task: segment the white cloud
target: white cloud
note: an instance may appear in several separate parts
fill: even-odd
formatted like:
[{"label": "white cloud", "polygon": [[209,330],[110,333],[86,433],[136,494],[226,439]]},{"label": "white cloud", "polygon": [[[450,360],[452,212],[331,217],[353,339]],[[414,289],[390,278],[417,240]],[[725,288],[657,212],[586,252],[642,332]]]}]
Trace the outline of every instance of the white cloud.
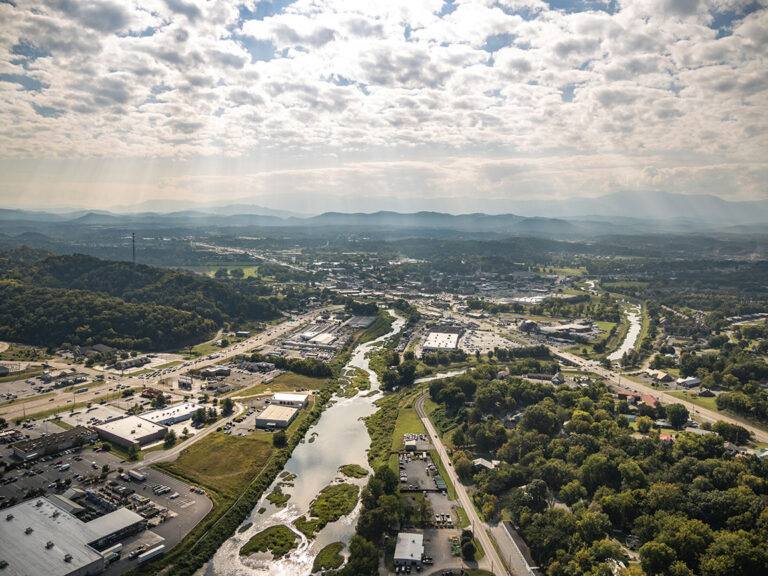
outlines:
[{"label": "white cloud", "polygon": [[[637,176],[638,185],[693,192],[692,185],[727,196],[766,197],[764,170],[756,169],[768,148],[768,9],[743,0],[627,0],[613,13],[598,10],[562,11],[537,0],[462,0],[449,7],[440,0],[417,1],[299,0],[259,20],[243,20],[238,6],[226,0],[81,1],[53,0],[43,3],[17,0],[17,6],[0,3],[0,158],[254,158],[288,158],[294,164],[289,176],[249,176],[249,182],[262,181],[297,192],[315,184],[300,181],[317,175],[314,159],[350,155],[358,159],[324,174],[342,193],[359,191],[363,173],[372,184],[363,188],[373,194],[396,194],[396,187],[421,194],[581,194],[623,186],[649,165],[658,169],[653,180]],[[511,163],[535,157],[531,170],[513,186],[494,186],[488,174],[459,168],[500,157]],[[427,166],[442,158],[440,175],[408,163],[398,172],[357,163],[374,155],[404,155]],[[700,165],[711,165],[718,175],[675,177],[668,158],[688,158],[682,166],[701,174]],[[584,159],[623,158],[621,169],[587,170]],[[561,171],[567,154],[578,154],[581,161]],[[712,28],[716,15],[731,15],[719,31]],[[247,9],[255,12],[265,2],[249,1]]]}]

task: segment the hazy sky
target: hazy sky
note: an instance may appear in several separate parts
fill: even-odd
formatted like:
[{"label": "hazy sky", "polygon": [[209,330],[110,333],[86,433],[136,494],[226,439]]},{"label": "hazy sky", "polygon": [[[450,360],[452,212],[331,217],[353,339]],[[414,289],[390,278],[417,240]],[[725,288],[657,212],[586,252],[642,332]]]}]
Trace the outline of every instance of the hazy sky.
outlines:
[{"label": "hazy sky", "polygon": [[277,208],[311,211],[331,209],[408,208],[408,198],[465,198],[481,211],[483,198],[517,200],[599,195],[620,190],[712,193],[730,199],[767,199],[768,191],[768,0],[296,0],[250,1],[196,0],[0,0],[0,207],[120,206],[157,198],[218,202],[243,199]]}]

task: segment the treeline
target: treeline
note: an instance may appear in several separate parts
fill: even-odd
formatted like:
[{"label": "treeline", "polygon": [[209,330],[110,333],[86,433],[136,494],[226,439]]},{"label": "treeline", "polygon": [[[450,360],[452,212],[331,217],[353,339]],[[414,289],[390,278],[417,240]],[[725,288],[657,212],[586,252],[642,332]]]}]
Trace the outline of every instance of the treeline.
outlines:
[{"label": "treeline", "polygon": [[[486,519],[510,516],[539,566],[550,576],[610,574],[613,561],[629,561],[623,545],[639,549],[640,566],[631,566],[624,574],[631,576],[664,574],[668,576],[731,576],[767,573],[768,563],[768,463],[753,456],[731,458],[724,449],[723,437],[743,440],[747,431],[717,423],[713,428],[718,434],[700,435],[681,432],[673,443],[661,441],[656,431],[638,437],[621,411],[627,408],[598,383],[580,390],[512,379],[502,382],[491,379],[492,371],[482,369],[444,383],[431,383],[430,395],[445,410],[456,410],[460,424],[454,435],[454,467],[466,482],[474,484],[473,499]],[[657,410],[648,407],[647,414],[637,420],[645,426],[662,413],[679,422],[688,418],[681,404]],[[475,470],[470,461],[477,456],[498,459],[502,463],[492,470]],[[505,426],[505,415],[513,411],[520,415],[516,426]],[[457,406],[453,398],[458,394],[464,395],[464,406]]]},{"label": "treeline", "polygon": [[761,384],[768,379],[768,365],[758,351],[750,350],[750,341],[731,342],[726,336],[713,336],[710,340],[710,345],[720,345],[719,350],[715,353],[699,353],[688,351],[681,354],[679,362],[680,371],[683,376],[696,376],[702,380],[702,387],[725,390],[715,399],[719,409],[727,409],[751,418],[768,422],[768,393]]},{"label": "treeline", "polygon": [[196,313],[158,305],[129,303],[121,299],[85,291],[50,288],[24,284],[11,280],[0,280],[0,339],[51,347],[56,347],[65,342],[74,345],[104,344],[118,348],[149,350],[166,349],[206,338],[216,327],[215,322]]},{"label": "treeline", "polygon": [[127,302],[137,304],[143,303],[166,306],[195,313],[218,324],[226,320],[254,320],[274,318],[278,315],[274,305],[263,299],[237,292],[228,284],[187,272],[124,262],[103,260],[89,256],[76,254],[69,256],[50,256],[30,266],[21,266],[3,272],[3,277],[15,279],[26,285],[68,290],[73,289],[96,293],[121,299]]},{"label": "treeline", "polygon": [[67,343],[71,345],[103,344],[126,349],[157,350],[177,347],[207,338],[223,321],[248,321],[272,318],[278,314],[274,304],[267,300],[239,293],[223,283],[184,272],[122,262],[113,262],[82,255],[54,256],[27,248],[0,254],[0,261],[7,265],[0,273],[0,338],[26,343],[54,347]]},{"label": "treeline", "polygon": [[258,353],[252,353],[248,360],[252,362],[268,362],[273,364],[279,369],[289,371],[306,376],[318,378],[333,378],[333,373],[330,365],[320,360],[312,358],[303,359],[301,358],[288,358],[280,356],[262,355]]}]

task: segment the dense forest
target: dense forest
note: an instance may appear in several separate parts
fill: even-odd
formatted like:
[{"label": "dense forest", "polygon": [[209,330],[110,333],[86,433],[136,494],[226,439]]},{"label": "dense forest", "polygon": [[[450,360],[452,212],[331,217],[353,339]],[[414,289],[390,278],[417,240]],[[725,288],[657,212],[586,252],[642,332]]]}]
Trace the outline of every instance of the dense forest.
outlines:
[{"label": "dense forest", "polygon": [[[768,573],[768,463],[754,456],[730,457],[724,447],[724,436],[731,437],[731,430],[717,425],[710,434],[679,433],[673,442],[663,441],[657,432],[638,434],[624,414],[626,403],[618,403],[601,383],[580,389],[528,382],[515,378],[493,380],[497,368],[482,368],[448,383],[436,382],[430,386],[431,397],[449,417],[462,424],[453,432],[455,470],[474,486],[473,499],[486,518],[510,517],[525,539],[536,561],[549,576],[611,574],[613,560],[627,563],[632,553],[641,563],[628,568],[625,574],[731,576]],[[682,422],[688,418],[678,404],[650,413],[651,418],[663,416]],[[470,460],[479,455],[502,461],[494,470],[476,470]],[[507,414],[520,414],[519,423],[511,428],[503,423]],[[473,408],[452,401],[458,388]]]},{"label": "dense forest", "polygon": [[265,299],[236,291],[232,286],[186,272],[104,260],[82,255],[56,256],[37,251],[23,250],[0,253],[0,338],[24,343],[56,347],[64,343],[83,345],[101,343],[117,347],[153,350],[169,348],[204,339],[225,321],[244,321],[274,318],[278,313],[274,305]]}]

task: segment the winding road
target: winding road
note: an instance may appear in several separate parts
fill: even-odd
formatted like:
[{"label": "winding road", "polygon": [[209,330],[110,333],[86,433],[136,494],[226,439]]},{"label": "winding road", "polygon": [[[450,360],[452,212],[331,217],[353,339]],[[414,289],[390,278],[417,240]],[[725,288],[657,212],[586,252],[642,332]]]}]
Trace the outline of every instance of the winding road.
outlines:
[{"label": "winding road", "polygon": [[[489,526],[480,519],[464,486],[459,480],[452,466],[447,451],[426,414],[423,406],[426,394],[417,399],[414,406],[418,415],[425,427],[435,448],[443,463],[450,482],[454,485],[459,502],[467,514],[474,529],[475,538],[480,542],[485,552],[484,558],[478,564],[489,570],[495,575],[507,575],[508,573],[487,533]],[[513,569],[516,574],[527,574],[524,568],[519,570],[515,562]]]}]

